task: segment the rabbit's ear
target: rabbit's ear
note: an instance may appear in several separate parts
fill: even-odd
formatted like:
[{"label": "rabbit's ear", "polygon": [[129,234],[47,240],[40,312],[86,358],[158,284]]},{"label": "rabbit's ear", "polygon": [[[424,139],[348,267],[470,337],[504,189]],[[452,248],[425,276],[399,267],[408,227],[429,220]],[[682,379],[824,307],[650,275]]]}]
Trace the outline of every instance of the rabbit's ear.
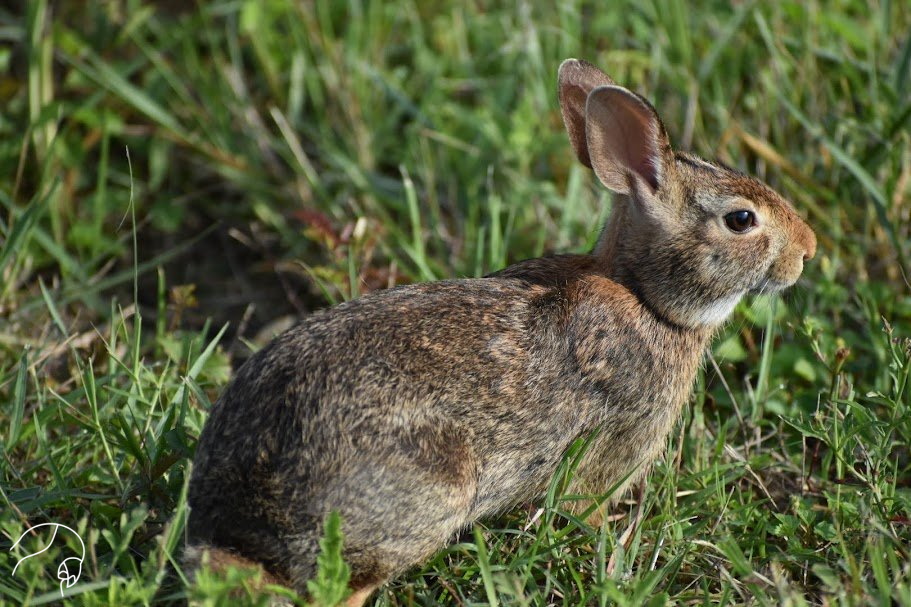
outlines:
[{"label": "rabbit's ear", "polygon": [[660,189],[671,154],[669,142],[664,128],[655,110],[646,100],[626,89],[618,86],[601,86],[592,91],[587,98],[586,111],[586,136],[593,169],[601,182],[610,189],[618,193],[627,194],[635,184],[629,181],[633,178],[647,185],[652,194]]},{"label": "rabbit's ear", "polygon": [[580,162],[586,166],[592,168],[585,131],[586,117],[586,101],[589,93],[597,87],[614,84],[612,79],[592,64],[581,60],[569,58],[564,61],[559,68],[558,74],[559,96],[562,117],[571,143]]}]

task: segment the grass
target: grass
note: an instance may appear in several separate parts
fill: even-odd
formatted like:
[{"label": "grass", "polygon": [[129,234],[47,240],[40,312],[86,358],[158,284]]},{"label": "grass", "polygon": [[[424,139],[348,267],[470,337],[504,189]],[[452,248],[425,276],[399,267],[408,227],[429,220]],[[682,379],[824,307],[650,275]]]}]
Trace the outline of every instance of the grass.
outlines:
[{"label": "grass", "polygon": [[[911,15],[900,2],[859,0],[756,2],[617,2],[505,3],[249,0],[145,3],[131,0],[74,4],[33,0],[18,13],[0,8],[0,537],[0,603],[60,603],[57,565],[80,550],[76,539],[62,533],[49,551],[12,571],[18,557],[7,550],[28,526],[54,521],[74,528],[87,544],[80,580],[64,592],[68,605],[223,604],[250,579],[205,577],[189,586],[180,567],[189,465],[206,412],[239,363],[295,315],[389,285],[457,276],[478,276],[529,256],[590,249],[610,199],[571,155],[556,108],[555,73],[563,57],[584,57],[654,101],[678,147],[714,157],[763,178],[791,199],[817,231],[821,249],[799,285],[779,301],[745,301],[717,340],[684,416],[643,492],[641,526],[630,527],[636,507],[622,503],[599,529],[568,514],[559,474],[546,501],[483,523],[374,597],[377,605],[911,605],[911,206]],[[25,540],[36,551],[48,535]]]}]

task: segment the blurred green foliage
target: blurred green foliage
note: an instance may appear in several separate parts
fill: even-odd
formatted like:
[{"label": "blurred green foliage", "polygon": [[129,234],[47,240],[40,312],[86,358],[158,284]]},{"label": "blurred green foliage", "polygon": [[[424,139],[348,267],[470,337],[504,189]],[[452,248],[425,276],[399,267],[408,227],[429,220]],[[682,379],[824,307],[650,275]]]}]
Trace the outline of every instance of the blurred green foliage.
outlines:
[{"label": "blurred green foliage", "polygon": [[[911,361],[911,205],[911,13],[902,2],[861,0],[560,3],[282,0],[33,2],[0,10],[0,429],[0,533],[12,543],[30,523],[61,521],[79,530],[90,549],[79,584],[67,590],[67,605],[263,603],[248,575],[204,573],[191,585],[180,564],[188,466],[207,410],[237,364],[293,315],[393,284],[459,276],[479,276],[525,257],[591,248],[611,200],[573,156],[562,131],[555,91],[556,68],[565,57],[584,57],[654,102],[674,143],[759,176],[792,200],[818,233],[820,248],[800,284],[782,299],[744,302],[718,339],[666,458],[655,466],[642,501],[643,523],[631,528],[634,510],[622,504],[604,527],[592,529],[549,498],[542,517],[524,508],[486,523],[377,595],[378,604],[640,605],[645,604],[911,605]],[[68,549],[62,544],[10,577],[15,555],[0,549],[0,601],[35,604],[59,602],[54,570]]]}]

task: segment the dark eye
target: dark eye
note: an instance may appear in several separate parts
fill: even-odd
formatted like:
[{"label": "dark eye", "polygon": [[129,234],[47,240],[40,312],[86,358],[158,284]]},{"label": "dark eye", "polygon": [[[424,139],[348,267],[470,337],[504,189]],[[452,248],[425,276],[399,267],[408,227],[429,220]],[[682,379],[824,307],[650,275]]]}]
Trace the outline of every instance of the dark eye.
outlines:
[{"label": "dark eye", "polygon": [[737,233],[741,233],[745,232],[755,225],[755,215],[751,211],[741,210],[729,213],[723,217],[728,228]]}]

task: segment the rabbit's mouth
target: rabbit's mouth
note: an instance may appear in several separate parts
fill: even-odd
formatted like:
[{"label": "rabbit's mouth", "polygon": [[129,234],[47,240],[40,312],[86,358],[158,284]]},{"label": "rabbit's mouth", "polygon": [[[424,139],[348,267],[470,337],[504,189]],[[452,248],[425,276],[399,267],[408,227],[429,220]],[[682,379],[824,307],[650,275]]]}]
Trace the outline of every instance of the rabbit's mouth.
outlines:
[{"label": "rabbit's mouth", "polygon": [[783,281],[766,277],[759,285],[753,287],[748,291],[752,295],[772,294],[780,292],[792,286],[797,281]]}]

